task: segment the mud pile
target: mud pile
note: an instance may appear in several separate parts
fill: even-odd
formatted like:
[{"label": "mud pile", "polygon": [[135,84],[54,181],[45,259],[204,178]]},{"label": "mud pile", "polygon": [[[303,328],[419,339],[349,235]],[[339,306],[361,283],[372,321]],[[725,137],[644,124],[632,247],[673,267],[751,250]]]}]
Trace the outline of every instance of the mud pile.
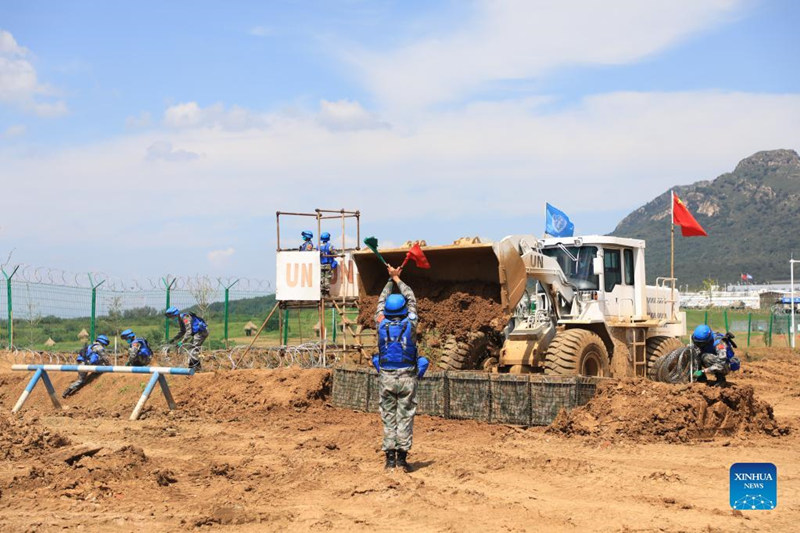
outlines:
[{"label": "mud pile", "polygon": [[613,440],[684,442],[694,439],[746,434],[758,434],[776,436],[788,433],[788,428],[780,426],[774,419],[772,406],[755,398],[753,387],[748,385],[732,385],[725,388],[710,387],[704,384],[673,385],[636,379],[625,380],[600,384],[593,399],[584,406],[568,412],[562,410],[547,431],[568,436],[581,435]]},{"label": "mud pile", "polygon": [[[507,324],[508,316],[503,313],[498,285],[478,282],[445,283],[428,280],[415,280],[409,284],[414,291],[417,299],[420,332],[425,333],[435,330],[440,336],[453,335],[460,339],[464,338],[469,332],[487,328],[499,331]],[[360,301],[360,313],[357,321],[366,328],[375,328],[374,317],[379,296],[361,296]]]},{"label": "mud pile", "polygon": [[173,389],[179,412],[197,415],[209,415],[218,420],[232,421],[258,415],[276,408],[303,410],[315,404],[320,404],[330,395],[331,379],[331,371],[324,369],[305,369],[290,367],[279,369],[208,373],[197,374],[189,379],[177,381]]},{"label": "mud pile", "polygon": [[28,417],[21,419],[8,413],[0,413],[0,460],[14,460],[48,453],[53,450],[70,444],[69,439],[57,433],[40,426],[36,417]]},{"label": "mud pile", "polygon": [[99,447],[81,446],[67,447],[34,460],[25,474],[15,476],[4,488],[11,491],[20,491],[52,497],[54,496],[67,499],[95,501],[131,493],[133,483],[137,490],[154,490],[161,486],[167,486],[177,481],[173,472],[148,458],[142,448],[128,445],[114,451]]}]

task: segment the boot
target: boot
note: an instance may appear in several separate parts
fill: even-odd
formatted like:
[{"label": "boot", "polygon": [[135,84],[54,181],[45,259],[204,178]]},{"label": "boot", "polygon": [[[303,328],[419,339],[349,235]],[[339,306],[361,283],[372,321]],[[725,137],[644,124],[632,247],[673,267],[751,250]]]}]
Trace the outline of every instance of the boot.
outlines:
[{"label": "boot", "polygon": [[407,462],[407,450],[397,450],[397,467],[402,469],[403,471],[407,473],[411,471],[411,467]]},{"label": "boot", "polygon": [[726,376],[719,374],[716,377],[716,381],[713,386],[721,387],[725,387],[727,384]]},{"label": "boot", "polygon": [[396,464],[396,450],[386,450],[385,452],[386,460],[385,465],[385,469],[387,470],[395,468]]}]

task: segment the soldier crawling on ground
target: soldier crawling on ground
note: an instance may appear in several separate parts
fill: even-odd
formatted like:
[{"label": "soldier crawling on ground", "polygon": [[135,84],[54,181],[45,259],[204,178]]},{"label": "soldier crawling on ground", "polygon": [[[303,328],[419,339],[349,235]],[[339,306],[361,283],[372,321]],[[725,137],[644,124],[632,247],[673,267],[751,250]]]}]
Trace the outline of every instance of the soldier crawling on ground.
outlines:
[{"label": "soldier crawling on ground", "polygon": [[[105,349],[109,344],[109,340],[107,336],[102,334],[97,336],[96,340],[90,345],[81,350],[77,357],[77,364],[107,366],[111,364],[110,363],[105,353]],[[78,379],[71,384],[62,394],[62,398],[66,398],[74,394],[81,388],[97,378],[100,374],[93,372],[78,372]]]},{"label": "soldier crawling on ground", "polygon": [[124,340],[129,343],[129,359],[126,366],[149,366],[153,353],[146,339],[142,337],[137,337],[135,333],[130,329],[126,329],[120,333],[120,337]]}]

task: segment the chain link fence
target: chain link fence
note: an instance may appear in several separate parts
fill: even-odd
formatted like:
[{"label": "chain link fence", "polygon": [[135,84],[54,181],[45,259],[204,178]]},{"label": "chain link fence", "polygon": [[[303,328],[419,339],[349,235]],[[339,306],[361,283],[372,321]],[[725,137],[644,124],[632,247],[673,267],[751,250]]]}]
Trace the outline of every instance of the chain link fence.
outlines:
[{"label": "chain link fence", "polygon": [[[759,311],[750,311],[709,309],[711,310],[687,310],[687,327],[689,334],[698,324],[707,324],[715,331],[724,332],[728,331],[735,334],[735,341],[740,348],[755,347],[789,347],[791,340],[791,313],[782,310],[770,309]],[[800,324],[800,314],[796,314],[795,335]]]}]

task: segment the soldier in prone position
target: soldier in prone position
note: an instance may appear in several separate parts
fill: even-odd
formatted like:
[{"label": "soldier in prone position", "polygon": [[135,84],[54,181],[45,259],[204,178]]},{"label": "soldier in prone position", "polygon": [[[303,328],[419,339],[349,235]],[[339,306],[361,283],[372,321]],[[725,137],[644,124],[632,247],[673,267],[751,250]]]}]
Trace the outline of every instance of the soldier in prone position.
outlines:
[{"label": "soldier in prone position", "polygon": [[127,329],[121,332],[120,337],[124,340],[129,343],[129,359],[126,366],[149,366],[153,353],[146,339],[142,337],[138,337],[131,329]]},{"label": "soldier in prone position", "polygon": [[[385,469],[398,467],[409,473],[410,467],[407,462],[407,456],[412,444],[413,423],[417,405],[416,396],[417,381],[423,376],[429,365],[427,358],[418,356],[416,344],[416,329],[418,321],[415,295],[409,286],[400,279],[401,268],[387,267],[390,279],[379,297],[376,314],[379,353],[373,357],[372,362],[379,373],[380,393],[380,415],[384,426],[383,448],[386,458]],[[392,294],[394,283],[399,288],[401,294]]]},{"label": "soldier in prone position", "polygon": [[[111,365],[105,353],[105,347],[109,345],[109,340],[107,336],[102,334],[97,336],[96,340],[90,345],[81,350],[77,358],[78,364],[105,366]],[[66,398],[74,394],[81,388],[97,378],[100,374],[93,372],[78,372],[78,379],[71,384],[62,394],[62,398]]]}]

